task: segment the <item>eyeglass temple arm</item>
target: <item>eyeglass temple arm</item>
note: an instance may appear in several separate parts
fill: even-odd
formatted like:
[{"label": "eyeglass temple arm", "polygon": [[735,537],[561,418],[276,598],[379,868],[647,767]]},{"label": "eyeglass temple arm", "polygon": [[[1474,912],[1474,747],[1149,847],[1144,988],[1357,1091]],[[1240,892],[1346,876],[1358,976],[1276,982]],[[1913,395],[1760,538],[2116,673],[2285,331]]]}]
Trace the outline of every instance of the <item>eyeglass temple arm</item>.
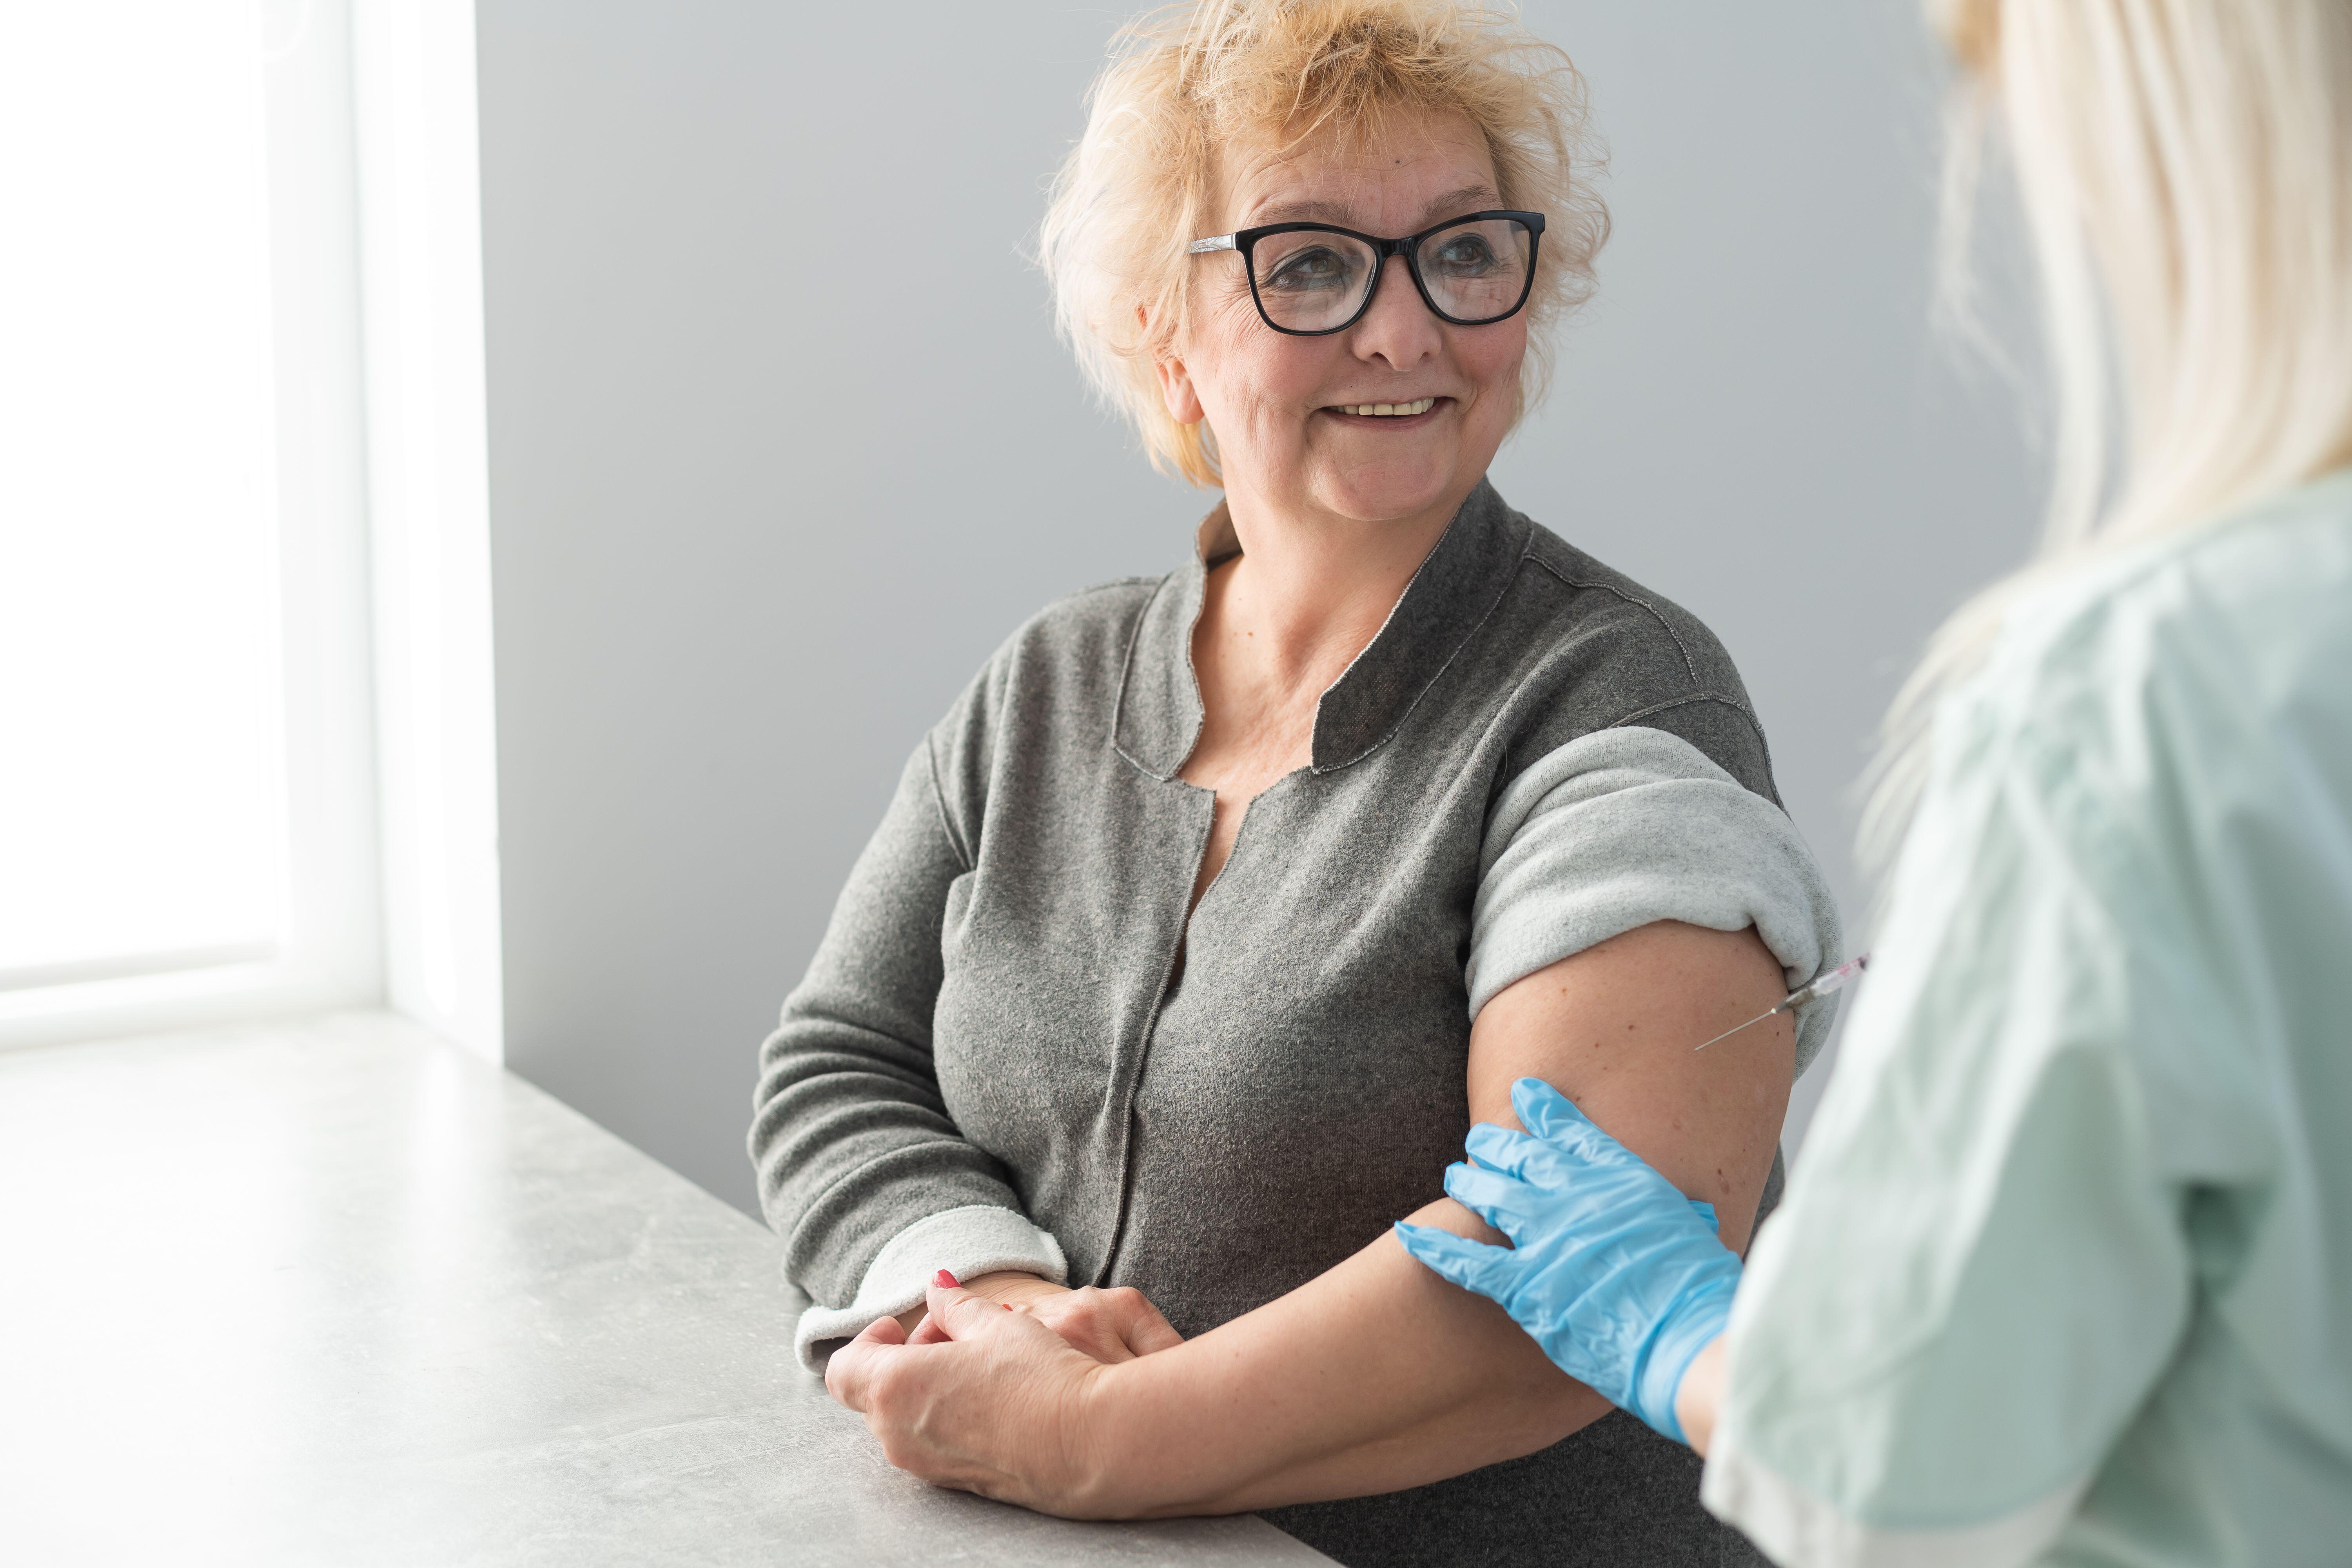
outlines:
[{"label": "eyeglass temple arm", "polygon": [[1187,248],[1188,255],[1236,249],[1236,236],[1229,234],[1224,236],[1204,238],[1194,241]]}]

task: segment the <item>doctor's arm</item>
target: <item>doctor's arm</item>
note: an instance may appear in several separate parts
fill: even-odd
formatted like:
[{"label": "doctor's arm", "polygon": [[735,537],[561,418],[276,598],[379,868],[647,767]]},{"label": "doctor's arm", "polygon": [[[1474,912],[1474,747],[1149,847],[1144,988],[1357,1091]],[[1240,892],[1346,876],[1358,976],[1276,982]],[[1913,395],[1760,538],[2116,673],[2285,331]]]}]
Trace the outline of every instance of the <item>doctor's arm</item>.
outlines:
[{"label": "doctor's arm", "polygon": [[[961,1290],[932,1290],[933,1324],[910,1342],[897,1321],[881,1321],[834,1356],[827,1380],[837,1396],[864,1412],[894,1462],[930,1479],[1060,1514],[1107,1518],[1233,1511],[1404,1489],[1539,1450],[1607,1413],[1607,1401],[1558,1370],[1499,1306],[1439,1279],[1387,1235],[1290,1294],[1183,1344],[1108,1366],[1078,1353],[1041,1324]],[[1511,1082],[1532,1074],[1557,1085],[1690,1195],[1717,1207],[1728,1245],[1743,1247],[1774,1151],[1794,1066],[1791,1025],[1779,1017],[1705,1053],[1688,1046],[1771,1006],[1783,994],[1782,972],[1752,930],[1730,934],[1664,921],[1603,942],[1521,979],[1489,1001],[1472,1030],[1468,1086],[1473,1118],[1509,1126]],[[1496,1239],[1467,1209],[1443,1198],[1411,1217],[1463,1237]]]}]

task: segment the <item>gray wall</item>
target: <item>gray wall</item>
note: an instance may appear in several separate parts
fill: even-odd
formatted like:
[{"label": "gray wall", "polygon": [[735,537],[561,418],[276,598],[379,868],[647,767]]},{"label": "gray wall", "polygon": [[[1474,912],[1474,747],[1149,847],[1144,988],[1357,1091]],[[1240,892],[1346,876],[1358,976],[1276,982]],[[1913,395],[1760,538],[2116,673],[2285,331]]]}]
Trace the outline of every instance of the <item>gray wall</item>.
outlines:
[{"label": "gray wall", "polygon": [[[1021,250],[1118,10],[943,4],[807,8],[728,0],[478,0],[508,1043],[514,1068],[730,1202],[753,1206],[742,1146],[754,1046],[818,940],[833,896],[909,748],[1006,631],[1041,603],[1084,584],[1176,564],[1205,499],[1151,475],[1123,432],[1085,400]],[[2030,506],[2028,467],[1999,389],[1957,374],[1925,332],[1936,85],[1909,0],[1814,0],[1801,6],[1535,0],[1528,20],[1579,58],[1614,157],[1608,189],[1618,223],[1596,304],[1566,341],[1558,393],[1498,461],[1496,481],[1517,506],[1706,617],[1738,657],[1772,737],[1784,795],[1843,892],[1857,901],[1848,795],[1871,725],[1923,634],[1961,593],[2022,551]],[[891,306],[866,315],[844,308],[845,279]],[[1800,1087],[1796,1136],[1824,1074]]]}]

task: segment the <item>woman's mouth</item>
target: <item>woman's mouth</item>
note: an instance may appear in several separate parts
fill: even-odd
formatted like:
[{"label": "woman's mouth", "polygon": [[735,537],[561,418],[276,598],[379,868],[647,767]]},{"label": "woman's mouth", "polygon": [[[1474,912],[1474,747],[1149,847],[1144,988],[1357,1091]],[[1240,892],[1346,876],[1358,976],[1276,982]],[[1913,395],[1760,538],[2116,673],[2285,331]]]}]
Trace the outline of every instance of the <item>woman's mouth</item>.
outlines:
[{"label": "woman's mouth", "polygon": [[1423,422],[1440,405],[1451,400],[1433,396],[1395,403],[1364,403],[1327,406],[1323,412],[1354,422],[1394,427]]}]

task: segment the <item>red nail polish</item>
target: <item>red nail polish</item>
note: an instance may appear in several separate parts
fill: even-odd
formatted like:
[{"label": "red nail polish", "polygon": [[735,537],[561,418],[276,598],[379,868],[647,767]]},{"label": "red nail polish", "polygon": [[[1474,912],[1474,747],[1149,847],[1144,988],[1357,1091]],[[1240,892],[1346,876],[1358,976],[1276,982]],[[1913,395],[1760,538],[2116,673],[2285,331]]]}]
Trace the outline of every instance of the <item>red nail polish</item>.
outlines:
[{"label": "red nail polish", "polygon": [[960,1288],[959,1281],[949,1270],[942,1268],[936,1273],[935,1283],[944,1288],[954,1289]]}]

